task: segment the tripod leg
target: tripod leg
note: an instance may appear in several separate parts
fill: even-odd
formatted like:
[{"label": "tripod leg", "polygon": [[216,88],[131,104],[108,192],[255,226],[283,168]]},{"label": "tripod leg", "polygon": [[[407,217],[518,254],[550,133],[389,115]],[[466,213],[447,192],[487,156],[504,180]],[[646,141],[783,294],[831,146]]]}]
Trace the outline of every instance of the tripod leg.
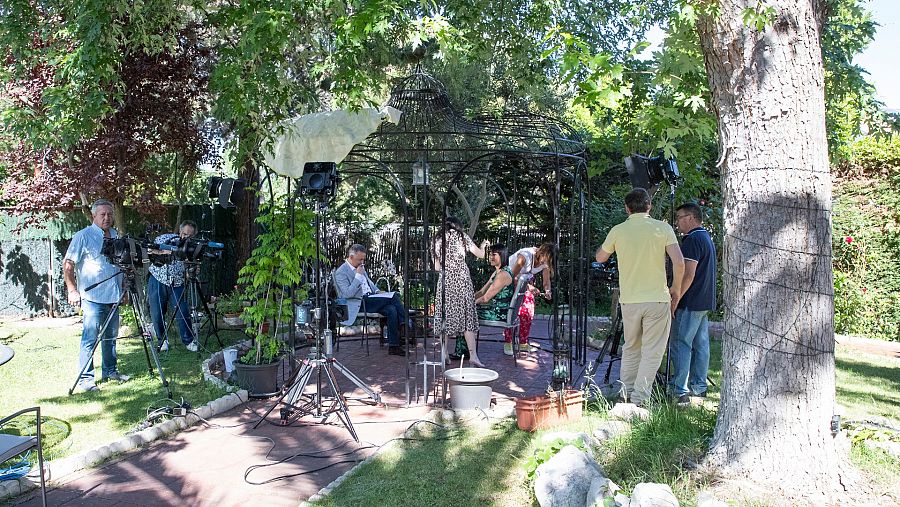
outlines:
[{"label": "tripod leg", "polygon": [[369,397],[377,404],[381,403],[380,395],[376,393],[373,389],[362,381],[362,380],[346,367],[336,360],[332,359],[331,361],[334,367],[353,383],[358,387],[368,394]]},{"label": "tripod leg", "polygon": [[[191,279],[197,293],[199,301],[201,302],[203,310],[207,317],[207,319],[210,324],[210,328],[215,336],[218,344],[221,347],[225,347],[219,335],[216,321],[207,303],[207,298],[203,291],[199,280],[195,279]],[[204,347],[208,342],[208,334],[207,339],[204,343]],[[194,339],[199,339],[199,335],[195,335]],[[193,307],[192,309],[192,315],[193,313]]]},{"label": "tripod leg", "polygon": [[332,370],[326,362],[326,365],[323,367],[327,381],[335,397],[335,402],[338,407],[337,415],[348,430],[355,441],[360,442],[351,420],[350,419],[346,403],[340,391]]},{"label": "tripod leg", "polygon": [[313,368],[306,362],[301,368],[297,369],[293,375],[289,377],[284,386],[290,385],[263,415],[257,423],[252,427],[256,429],[286,397],[289,401],[284,404],[291,406],[295,406],[309,380]]},{"label": "tripod leg", "polygon": [[[610,353],[613,347],[613,340],[618,337],[614,330],[611,330],[600,349],[597,356],[592,364],[591,363],[587,364],[580,374],[573,378],[573,382],[587,373],[587,371],[592,378],[598,372],[607,354],[610,354],[610,364],[612,361],[612,357]],[[584,383],[588,382],[588,378],[584,377]]]},{"label": "tripod leg", "polygon": [[129,296],[135,316],[143,330],[142,335],[145,353],[149,353],[148,362],[148,367],[151,373],[153,372],[151,361],[156,365],[157,373],[168,398],[172,398],[172,393],[154,344],[159,341],[155,329],[152,324],[148,319],[140,300],[140,293],[134,285],[129,291]]},{"label": "tripod leg", "polygon": [[101,341],[104,334],[119,306],[119,303],[115,303],[111,309],[106,319],[99,329],[95,340],[92,346],[90,355],[81,367],[75,381],[69,390],[67,394],[72,395],[79,382],[91,363],[94,354]]}]

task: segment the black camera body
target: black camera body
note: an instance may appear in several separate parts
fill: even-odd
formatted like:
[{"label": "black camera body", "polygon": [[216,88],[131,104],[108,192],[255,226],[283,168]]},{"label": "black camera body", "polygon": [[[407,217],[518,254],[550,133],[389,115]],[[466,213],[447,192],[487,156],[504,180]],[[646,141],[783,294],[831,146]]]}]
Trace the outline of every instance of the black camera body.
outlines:
[{"label": "black camera body", "polygon": [[147,249],[151,245],[148,240],[141,238],[133,238],[127,235],[122,237],[110,238],[104,237],[101,249],[101,253],[106,256],[109,262],[121,268],[135,268],[140,267],[149,260]]},{"label": "black camera body", "polygon": [[201,262],[204,258],[220,260],[224,249],[224,244],[203,239],[193,238],[183,238],[175,237],[163,244],[157,245],[158,249],[170,251],[171,255],[165,255],[162,257],[169,257],[169,262],[175,260],[189,262]]},{"label": "black camera body", "polygon": [[606,263],[592,262],[591,267],[594,274],[600,281],[611,284],[615,283],[617,284],[619,280],[619,273],[616,260],[610,258]]}]

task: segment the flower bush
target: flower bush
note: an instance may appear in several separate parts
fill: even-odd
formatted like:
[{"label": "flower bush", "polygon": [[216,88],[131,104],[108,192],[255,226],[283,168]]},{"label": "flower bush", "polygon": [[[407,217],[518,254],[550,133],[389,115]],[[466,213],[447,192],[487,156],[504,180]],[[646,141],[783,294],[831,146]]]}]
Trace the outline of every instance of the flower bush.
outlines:
[{"label": "flower bush", "polygon": [[875,338],[900,341],[900,154],[900,138],[895,137],[887,140],[864,139],[855,145],[851,162],[835,167],[836,181],[834,190],[832,242],[835,298],[835,329],[838,333],[862,335]]},{"label": "flower bush", "polygon": [[219,313],[224,314],[239,314],[244,310],[243,300],[243,293],[236,286],[234,290],[226,294],[217,297],[216,302],[216,308]]}]

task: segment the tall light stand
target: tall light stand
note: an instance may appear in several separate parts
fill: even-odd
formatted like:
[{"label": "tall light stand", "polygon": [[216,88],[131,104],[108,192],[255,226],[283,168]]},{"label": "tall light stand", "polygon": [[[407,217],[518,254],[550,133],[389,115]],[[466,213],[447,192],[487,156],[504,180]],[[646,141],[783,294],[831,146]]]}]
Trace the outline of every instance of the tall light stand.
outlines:
[{"label": "tall light stand", "polygon": [[[306,415],[322,419],[323,424],[331,414],[335,413],[357,443],[358,437],[349,415],[346,399],[340,389],[334,371],[336,369],[363,391],[377,404],[381,403],[380,395],[347,368],[336,360],[333,355],[333,333],[328,327],[330,312],[326,294],[322,287],[322,268],[315,269],[315,307],[311,313],[315,324],[317,346],[303,361],[299,369],[293,372],[284,385],[282,394],[253,427],[257,428],[277,406],[283,405],[280,411],[281,424],[286,425]],[[322,229],[321,219],[327,208],[325,197],[315,201],[316,260],[321,259]],[[304,390],[312,378],[316,374],[316,387],[314,393],[304,394]],[[323,395],[323,376],[332,395],[326,399]]]}]

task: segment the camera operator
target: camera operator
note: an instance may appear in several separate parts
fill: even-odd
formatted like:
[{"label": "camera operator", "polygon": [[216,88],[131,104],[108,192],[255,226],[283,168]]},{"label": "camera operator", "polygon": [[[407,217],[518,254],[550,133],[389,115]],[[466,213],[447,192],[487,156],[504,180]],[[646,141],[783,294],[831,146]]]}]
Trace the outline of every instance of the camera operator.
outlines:
[{"label": "camera operator", "polygon": [[[189,351],[194,352],[198,351],[198,345],[194,337],[190,319],[191,311],[187,299],[183,294],[186,286],[185,271],[185,263],[180,260],[174,260],[161,266],[150,264],[148,282],[148,296],[151,318],[160,342],[158,346],[160,351],[167,351],[169,346],[165,328],[165,316],[170,306],[175,307],[176,317],[182,342]],[[177,244],[194,236],[196,232],[196,225],[193,221],[185,220],[179,225],[178,234],[171,233],[158,235],[153,242],[160,245],[167,244]],[[172,255],[172,250],[164,250],[154,253],[166,255]]]},{"label": "camera operator", "polygon": [[[626,221],[613,227],[596,253],[596,261],[605,263],[613,253],[617,254],[620,285],[620,301],[625,343],[621,356],[620,377],[627,397],[635,404],[642,405],[649,401],[653,381],[661,363],[670,329],[672,315],[681,295],[681,285],[684,274],[684,261],[672,226],[650,217],[651,197],[644,188],[635,188],[625,196],[625,206],[628,217]],[[674,273],[672,288],[667,288],[665,262],[665,254],[671,258]]]},{"label": "camera operator", "polygon": [[[96,391],[92,352],[95,343],[99,338],[102,358],[102,380],[128,381],[130,377],[117,372],[116,341],[119,329],[119,311],[114,305],[123,299],[122,278],[114,275],[120,272],[119,268],[109,262],[102,252],[104,238],[118,238],[117,231],[112,228],[114,221],[114,207],[108,200],[100,199],[91,205],[92,224],[75,234],[64,257],[64,278],[68,293],[68,303],[74,306],[81,306],[83,317],[83,327],[79,357],[79,368],[82,373],[77,386],[84,391]],[[102,338],[98,335],[103,324],[110,317],[110,312],[114,312]],[[95,284],[99,284],[89,290],[85,290]]]}]

